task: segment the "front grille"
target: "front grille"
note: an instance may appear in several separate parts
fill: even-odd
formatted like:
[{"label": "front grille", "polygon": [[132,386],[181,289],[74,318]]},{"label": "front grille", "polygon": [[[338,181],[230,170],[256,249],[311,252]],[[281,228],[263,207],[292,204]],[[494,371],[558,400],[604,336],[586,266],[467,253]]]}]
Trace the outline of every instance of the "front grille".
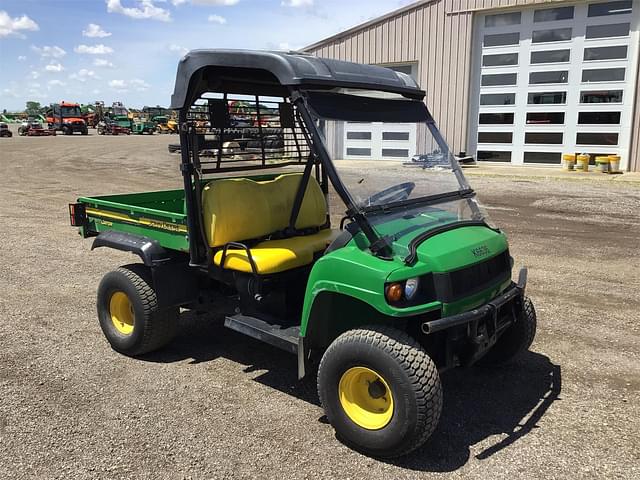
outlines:
[{"label": "front grille", "polygon": [[436,295],[439,301],[446,303],[450,303],[469,296],[502,282],[511,277],[511,265],[509,252],[507,250],[502,253],[480,263],[454,271],[443,273],[434,273],[434,280]]}]

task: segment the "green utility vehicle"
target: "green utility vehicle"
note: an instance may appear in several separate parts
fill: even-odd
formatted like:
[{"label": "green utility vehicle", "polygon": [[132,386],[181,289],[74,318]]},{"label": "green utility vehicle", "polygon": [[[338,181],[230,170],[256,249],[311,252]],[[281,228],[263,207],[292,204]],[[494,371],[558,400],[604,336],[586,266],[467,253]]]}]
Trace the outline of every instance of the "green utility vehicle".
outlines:
[{"label": "green utility vehicle", "polygon": [[139,134],[141,135],[146,133],[152,136],[156,130],[156,126],[155,122],[145,118],[140,117],[135,119],[131,123],[131,132],[135,134]]},{"label": "green utility vehicle", "polygon": [[[342,441],[360,451],[377,457],[394,457],[408,453],[424,443],[438,425],[443,402],[440,373],[451,367],[506,363],[530,347],[537,326],[533,303],[525,296],[526,270],[522,268],[516,282],[512,281],[512,263],[505,234],[489,223],[423,101],[424,93],[409,76],[385,68],[318,58],[302,54],[224,50],[197,50],[186,55],[179,64],[172,107],[179,112],[183,189],[80,198],[70,206],[71,221],[83,237],[95,237],[92,248],[107,247],[134,253],[141,260],[106,274],[97,290],[98,320],[113,349],[133,357],[159,349],[170,342],[176,331],[180,309],[223,314],[225,326],[296,355],[299,378],[317,373],[318,393],[326,415]],[[247,101],[256,112],[256,122],[241,127],[232,119],[233,104]],[[406,167],[399,157],[410,158],[415,153],[428,157],[422,168]],[[276,111],[279,120],[266,136],[262,130],[261,110],[266,110],[273,125]],[[204,129],[205,140],[218,146],[205,158],[198,147]],[[379,121],[383,140],[375,143],[366,129]],[[364,150],[377,160],[343,160],[344,156],[362,156]]]}]

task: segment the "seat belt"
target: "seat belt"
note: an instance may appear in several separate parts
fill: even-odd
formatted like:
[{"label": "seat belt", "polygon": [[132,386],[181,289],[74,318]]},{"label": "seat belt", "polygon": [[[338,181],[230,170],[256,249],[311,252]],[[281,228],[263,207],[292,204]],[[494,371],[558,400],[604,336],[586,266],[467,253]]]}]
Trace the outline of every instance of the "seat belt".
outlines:
[{"label": "seat belt", "polygon": [[314,155],[310,154],[308,161],[306,165],[296,193],[289,221],[289,225],[285,231],[286,235],[291,235],[297,232],[295,225],[298,218],[304,197],[307,189],[313,166],[316,163],[312,160]]}]

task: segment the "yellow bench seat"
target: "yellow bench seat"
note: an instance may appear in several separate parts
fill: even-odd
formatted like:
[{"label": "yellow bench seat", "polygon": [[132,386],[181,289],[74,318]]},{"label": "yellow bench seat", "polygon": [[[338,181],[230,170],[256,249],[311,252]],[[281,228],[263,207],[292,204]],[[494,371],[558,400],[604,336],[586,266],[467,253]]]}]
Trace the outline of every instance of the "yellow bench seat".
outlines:
[{"label": "yellow bench seat", "polygon": [[[337,230],[325,229],[313,235],[299,236],[277,240],[268,240],[259,243],[250,249],[258,274],[264,275],[277,273],[311,264],[315,253],[323,251],[336,237],[341,232]],[[235,249],[228,247],[224,268],[249,273],[253,271],[246,251],[242,249]],[[221,266],[223,250],[221,249],[214,254],[214,265]]]}]

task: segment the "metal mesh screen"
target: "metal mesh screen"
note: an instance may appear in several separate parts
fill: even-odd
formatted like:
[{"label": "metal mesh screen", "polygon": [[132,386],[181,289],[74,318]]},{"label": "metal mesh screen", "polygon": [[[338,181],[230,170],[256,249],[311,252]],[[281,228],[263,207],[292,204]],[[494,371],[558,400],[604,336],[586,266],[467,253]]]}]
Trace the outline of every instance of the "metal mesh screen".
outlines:
[{"label": "metal mesh screen", "polygon": [[294,106],[285,98],[266,97],[224,94],[208,94],[197,100],[188,112],[187,119],[194,127],[197,147],[196,162],[201,174],[221,172],[274,168],[292,165],[303,165],[307,160],[311,150],[308,143],[308,136]]}]

